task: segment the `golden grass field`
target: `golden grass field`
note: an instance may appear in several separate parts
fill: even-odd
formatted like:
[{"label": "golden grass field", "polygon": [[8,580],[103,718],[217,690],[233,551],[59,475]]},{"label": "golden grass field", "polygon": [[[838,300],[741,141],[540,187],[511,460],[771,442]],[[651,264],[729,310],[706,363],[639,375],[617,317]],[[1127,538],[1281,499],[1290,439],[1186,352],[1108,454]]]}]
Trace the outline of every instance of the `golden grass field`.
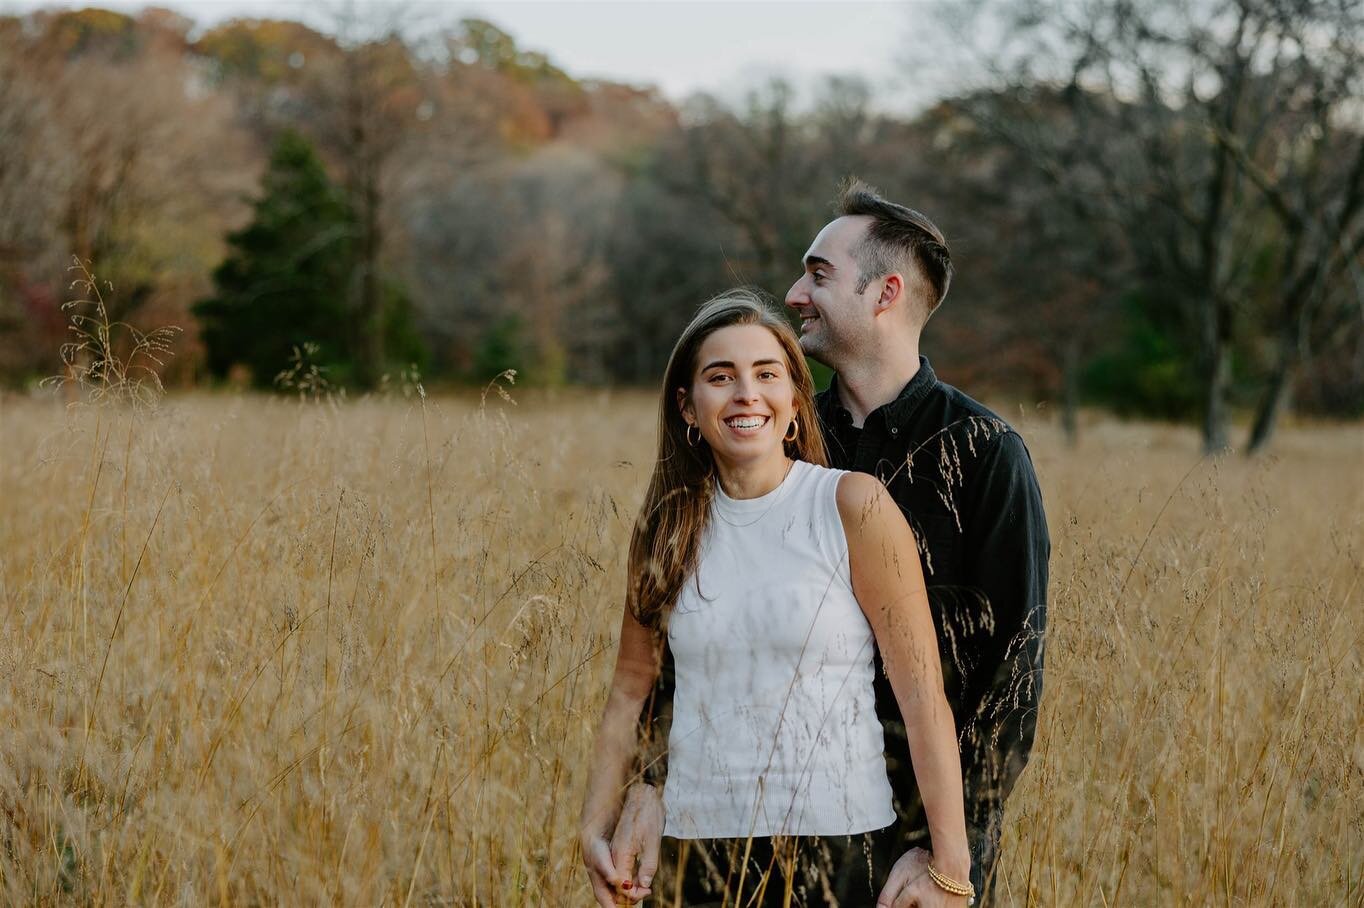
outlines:
[{"label": "golden grass field", "polygon": [[[397,395],[336,404],[227,394],[170,396],[148,412],[13,396],[0,401],[0,590],[4,602],[0,654],[0,896],[6,904],[260,904],[586,906],[592,902],[574,845],[586,755],[608,687],[621,608],[627,536],[649,472],[655,420],[651,393],[516,393],[516,401]],[[1364,905],[1364,430],[1359,426],[1287,427],[1264,459],[1200,461],[1194,431],[1095,418],[1069,450],[1043,411],[1004,411],[1028,440],[1043,488],[1053,540],[1047,672],[1035,756],[1010,802],[1001,868],[1003,905]]]}]

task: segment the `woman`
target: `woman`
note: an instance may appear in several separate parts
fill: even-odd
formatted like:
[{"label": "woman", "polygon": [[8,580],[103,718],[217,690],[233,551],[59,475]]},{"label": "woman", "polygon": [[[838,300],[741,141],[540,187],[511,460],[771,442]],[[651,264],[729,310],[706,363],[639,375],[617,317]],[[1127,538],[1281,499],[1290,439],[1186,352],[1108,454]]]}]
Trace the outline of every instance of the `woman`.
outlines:
[{"label": "woman", "polygon": [[603,906],[634,902],[653,891],[614,866],[609,842],[636,749],[639,715],[659,671],[663,645],[671,647],[676,680],[664,806],[664,869],[679,869],[680,904],[824,904],[831,880],[819,876],[820,857],[845,874],[868,862],[857,838],[887,834],[895,818],[873,692],[873,644],[879,648],[904,719],[932,843],[932,855],[909,854],[853,889],[852,904],[955,906],[968,904],[969,864],[958,753],[914,538],[897,507],[874,477],[830,469],[815,421],[813,383],[792,328],[756,295],[742,290],[723,294],[705,304],[677,342],[667,368],[660,409],[659,458],[630,545],[626,604],[614,678],[594,748],[579,836],[597,902]]}]

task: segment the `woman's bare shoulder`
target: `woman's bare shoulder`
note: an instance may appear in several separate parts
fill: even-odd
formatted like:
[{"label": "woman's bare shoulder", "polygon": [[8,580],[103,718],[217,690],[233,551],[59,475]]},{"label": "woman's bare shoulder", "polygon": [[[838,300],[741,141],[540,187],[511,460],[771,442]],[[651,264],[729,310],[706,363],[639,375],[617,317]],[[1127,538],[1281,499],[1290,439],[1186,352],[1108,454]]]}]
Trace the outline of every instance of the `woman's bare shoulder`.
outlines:
[{"label": "woman's bare shoulder", "polygon": [[882,484],[872,475],[853,471],[849,471],[839,478],[836,497],[838,508],[846,531],[861,525],[869,518],[877,514],[885,504],[890,503],[889,496]]}]

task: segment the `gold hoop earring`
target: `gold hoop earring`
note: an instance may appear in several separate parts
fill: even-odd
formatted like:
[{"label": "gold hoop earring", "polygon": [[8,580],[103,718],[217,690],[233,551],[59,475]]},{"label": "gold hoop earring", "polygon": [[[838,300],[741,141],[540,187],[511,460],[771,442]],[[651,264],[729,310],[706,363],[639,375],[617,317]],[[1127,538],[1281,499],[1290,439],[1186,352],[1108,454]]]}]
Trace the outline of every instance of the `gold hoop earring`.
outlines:
[{"label": "gold hoop earring", "polygon": [[790,437],[783,435],[783,441],[789,443],[795,441],[798,436],[799,429],[798,422],[795,418],[793,418],[790,431]]},{"label": "gold hoop earring", "polygon": [[[701,435],[699,428],[692,424],[688,424],[685,433],[688,445],[692,447],[696,447],[700,443]],[[692,441],[691,433],[694,428],[696,431],[696,441]]]}]

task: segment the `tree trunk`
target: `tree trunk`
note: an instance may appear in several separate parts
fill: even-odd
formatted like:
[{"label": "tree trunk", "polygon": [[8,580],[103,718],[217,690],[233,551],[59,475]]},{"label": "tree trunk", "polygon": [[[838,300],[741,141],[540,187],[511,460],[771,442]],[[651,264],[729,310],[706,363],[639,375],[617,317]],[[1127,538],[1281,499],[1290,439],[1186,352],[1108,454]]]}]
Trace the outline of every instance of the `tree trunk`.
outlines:
[{"label": "tree trunk", "polygon": [[382,290],[379,280],[378,262],[381,246],[379,221],[382,198],[380,185],[381,143],[387,139],[379,134],[383,124],[378,122],[370,70],[360,51],[352,50],[347,56],[345,109],[347,121],[346,153],[348,176],[348,191],[358,223],[357,266],[360,270],[355,315],[355,330],[357,377],[360,386],[371,388],[377,385],[383,364]]},{"label": "tree trunk", "polygon": [[1260,400],[1246,450],[1247,456],[1256,454],[1266,446],[1276,427],[1278,418],[1288,400],[1290,387],[1289,376],[1291,365],[1288,357],[1281,352],[1270,378],[1269,383]]},{"label": "tree trunk", "polygon": [[1301,357],[1307,307],[1290,297],[1290,303],[1286,306],[1289,314],[1279,335],[1276,361],[1267,386],[1260,400],[1248,442],[1246,455],[1252,455],[1263,449],[1270,439],[1277,425],[1278,418],[1290,396],[1292,374]]},{"label": "tree trunk", "polygon": [[1203,436],[1204,454],[1219,454],[1229,449],[1229,416],[1227,398],[1231,375],[1230,311],[1225,303],[1219,300],[1212,300],[1205,304],[1204,340],[1206,361]]},{"label": "tree trunk", "polygon": [[1065,344],[1062,362],[1062,425],[1067,445],[1074,448],[1078,441],[1078,424],[1077,415],[1079,399],[1080,342],[1077,337],[1072,336]]},{"label": "tree trunk", "polygon": [[362,199],[361,284],[360,323],[362,327],[361,348],[361,381],[367,388],[377,385],[384,362],[384,334],[382,289],[379,279],[379,254],[381,243],[379,220],[380,194],[377,185],[378,175],[367,165]]}]

